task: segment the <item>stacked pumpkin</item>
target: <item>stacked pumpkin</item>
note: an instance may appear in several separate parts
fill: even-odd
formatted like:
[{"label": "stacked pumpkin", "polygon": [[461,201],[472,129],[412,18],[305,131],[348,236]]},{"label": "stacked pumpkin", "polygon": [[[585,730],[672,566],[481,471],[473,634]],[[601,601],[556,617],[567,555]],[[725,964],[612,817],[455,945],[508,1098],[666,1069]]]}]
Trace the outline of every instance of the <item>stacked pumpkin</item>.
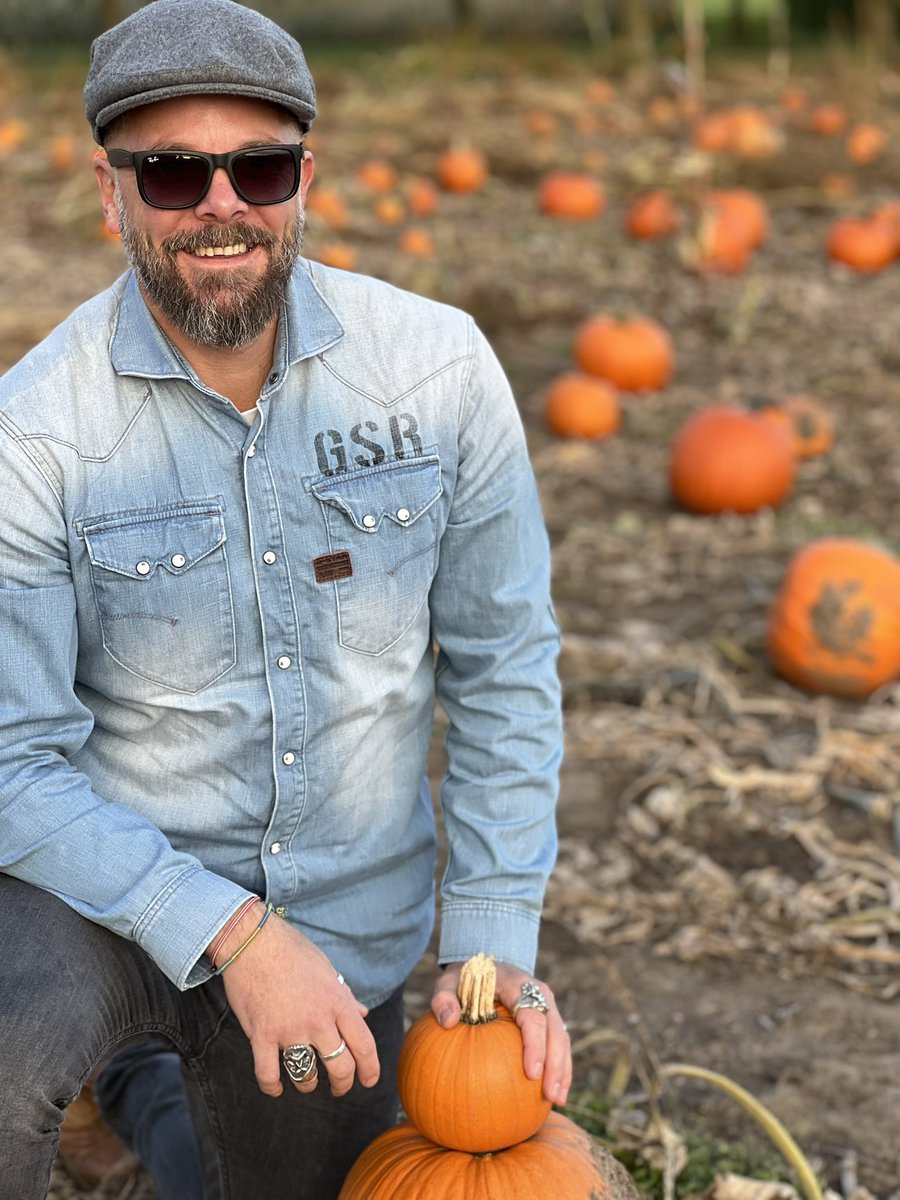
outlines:
[{"label": "stacked pumpkin", "polygon": [[617,1200],[637,1200],[637,1192],[626,1172],[613,1158],[596,1146],[588,1134],[550,1106],[541,1094],[541,1080],[529,1080],[523,1069],[523,1040],[511,1012],[495,1002],[496,969],[492,958],[480,954],[463,965],[459,989],[462,1018],[457,1026],[444,1030],[429,1011],[408,1032],[398,1061],[398,1089],[407,1119],[376,1139],[357,1160],[341,1191],[340,1200],[486,1200],[514,1197],[520,1200],[598,1200],[613,1193]]}]

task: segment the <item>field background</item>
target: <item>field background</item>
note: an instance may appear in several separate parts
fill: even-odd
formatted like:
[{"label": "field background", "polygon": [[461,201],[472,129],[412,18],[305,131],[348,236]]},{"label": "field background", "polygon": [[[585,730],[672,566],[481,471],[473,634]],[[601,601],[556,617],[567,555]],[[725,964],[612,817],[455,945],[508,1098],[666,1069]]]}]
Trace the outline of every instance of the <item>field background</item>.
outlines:
[{"label": "field background", "polygon": [[[750,30],[751,46],[712,50],[702,103],[709,110],[750,103],[771,113],[783,140],[765,159],[703,154],[693,144],[692,122],[678,106],[685,84],[678,40],[663,28],[654,59],[640,61],[624,43],[597,44],[581,29],[539,40],[466,31],[353,46],[326,39],[308,46],[322,110],[313,135],[318,189],[337,189],[350,215],[342,230],[310,213],[305,252],[319,258],[337,241],[355,255],[357,269],[463,307],[477,316],[511,376],[526,427],[553,544],[567,721],[558,866],[549,889],[540,969],[555,987],[575,1038],[579,1118],[596,1109],[619,1146],[648,1146],[649,1094],[661,1063],[690,1062],[724,1072],[754,1093],[787,1125],[824,1180],[851,1200],[900,1193],[900,865],[896,856],[900,805],[900,689],[893,684],[861,704],[802,694],[774,675],[763,648],[768,606],[792,552],[816,536],[847,533],[900,550],[896,516],[900,479],[899,268],[861,277],[828,263],[823,248],[830,221],[900,195],[900,79],[889,58],[840,41],[795,47],[791,59],[771,60],[764,21]],[[114,279],[125,267],[120,248],[100,232],[79,92],[86,58],[29,43],[26,54],[0,61],[2,112],[26,131],[0,151],[0,191],[6,226],[0,289],[0,370],[6,369],[81,301]],[[789,501],[776,512],[705,519],[676,511],[668,497],[666,466],[672,435],[687,415],[712,402],[776,399],[796,390],[816,393],[833,412],[839,432],[831,454],[803,463]],[[663,393],[626,399],[621,433],[601,443],[557,440],[543,425],[543,398],[549,380],[571,366],[572,334],[581,318],[600,310],[646,312],[672,331],[678,357],[674,381]],[[687,209],[707,186],[737,184],[758,189],[770,207],[770,236],[745,272],[730,278],[696,273],[688,237],[639,244],[622,233],[626,204],[646,186],[666,186]],[[475,195],[442,195],[434,217],[386,225],[356,170],[369,158],[389,162],[398,173],[397,198],[411,175],[434,176],[439,152],[453,140],[479,145],[492,165],[489,183]],[[660,1107],[677,1134],[720,1154],[709,1168],[761,1173],[771,1151],[743,1110],[704,1084],[666,1084]],[[863,168],[848,163],[841,138],[818,138],[778,100],[787,81],[802,87],[809,101],[838,98],[854,119],[876,119],[890,134],[885,155]],[[606,188],[607,210],[592,223],[554,221],[538,212],[534,191],[548,169],[589,170]],[[435,252],[421,259],[400,252],[397,237],[412,222],[431,233]],[[426,958],[409,987],[410,1016],[425,1005],[434,961]],[[105,1195],[150,1197],[150,1185],[139,1176]],[[54,1176],[54,1198],[82,1196],[60,1168]],[[536,108],[553,116],[553,133],[537,135],[528,117]],[[589,99],[588,85],[602,77],[614,85],[604,102]],[[432,760],[435,781],[441,772],[440,720]]]}]

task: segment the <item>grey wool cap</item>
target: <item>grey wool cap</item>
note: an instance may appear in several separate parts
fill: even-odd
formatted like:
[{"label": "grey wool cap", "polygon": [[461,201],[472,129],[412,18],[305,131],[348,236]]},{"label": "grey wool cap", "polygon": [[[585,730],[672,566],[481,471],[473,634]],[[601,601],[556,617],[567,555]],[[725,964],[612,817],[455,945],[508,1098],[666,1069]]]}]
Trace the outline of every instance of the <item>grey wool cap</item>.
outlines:
[{"label": "grey wool cap", "polygon": [[153,0],[98,37],[92,44],[89,70],[84,90],[85,110],[96,141],[102,145],[104,128],[117,117],[134,108],[173,97],[208,94],[249,96],[282,106],[296,116],[305,129],[317,113],[315,87],[300,44],[272,20],[234,0]]}]

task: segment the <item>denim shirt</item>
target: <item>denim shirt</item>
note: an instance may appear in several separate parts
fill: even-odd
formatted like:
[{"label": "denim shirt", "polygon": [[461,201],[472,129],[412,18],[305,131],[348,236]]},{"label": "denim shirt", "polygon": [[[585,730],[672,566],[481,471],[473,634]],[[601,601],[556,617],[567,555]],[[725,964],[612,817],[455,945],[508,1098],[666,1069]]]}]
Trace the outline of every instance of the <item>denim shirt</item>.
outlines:
[{"label": "denim shirt", "polygon": [[204,947],[250,893],[264,897],[325,951],[365,1004],[378,1004],[403,981],[428,944],[434,917],[436,832],[425,767],[437,698],[448,716],[448,769],[440,794],[449,854],[442,884],[440,959],[452,962],[482,950],[532,971],[544,885],[555,856],[554,810],[561,741],[556,659],[559,635],[549,603],[549,549],[520,422],[506,379],[481,333],[466,314],[381,283],[300,261],[289,286],[273,360],[252,424],[196,376],[155,323],[130,272],[77,311],[0,380],[0,870],[51,891],[83,915],[140,945],[182,990],[210,978]]}]

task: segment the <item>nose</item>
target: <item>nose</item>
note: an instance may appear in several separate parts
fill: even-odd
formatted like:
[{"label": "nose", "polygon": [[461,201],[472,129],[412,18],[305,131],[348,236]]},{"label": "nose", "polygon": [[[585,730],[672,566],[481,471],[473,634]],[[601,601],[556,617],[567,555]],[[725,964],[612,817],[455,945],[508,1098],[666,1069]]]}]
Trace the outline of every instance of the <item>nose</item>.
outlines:
[{"label": "nose", "polygon": [[226,222],[247,213],[250,207],[237,193],[224,167],[218,167],[214,169],[208,191],[195,208],[198,216],[212,218],[220,222]]}]

